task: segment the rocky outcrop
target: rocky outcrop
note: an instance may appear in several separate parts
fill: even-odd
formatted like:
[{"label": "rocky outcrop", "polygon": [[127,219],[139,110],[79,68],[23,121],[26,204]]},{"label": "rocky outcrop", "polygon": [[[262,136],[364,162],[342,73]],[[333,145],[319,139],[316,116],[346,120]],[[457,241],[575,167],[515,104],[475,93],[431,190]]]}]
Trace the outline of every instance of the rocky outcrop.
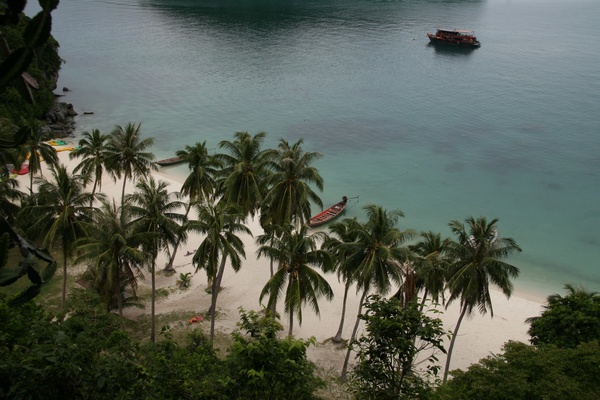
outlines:
[{"label": "rocky outcrop", "polygon": [[72,104],[57,101],[52,109],[46,112],[44,117],[46,125],[43,129],[51,138],[64,138],[72,135],[75,129],[75,124],[74,117],[79,114],[74,109]]}]

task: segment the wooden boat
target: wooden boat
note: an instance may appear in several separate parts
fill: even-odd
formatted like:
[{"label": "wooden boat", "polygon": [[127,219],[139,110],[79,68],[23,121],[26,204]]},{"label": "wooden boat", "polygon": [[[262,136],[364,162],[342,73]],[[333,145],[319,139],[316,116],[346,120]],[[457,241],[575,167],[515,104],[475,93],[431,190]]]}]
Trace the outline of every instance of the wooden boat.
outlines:
[{"label": "wooden boat", "polygon": [[181,157],[177,156],[157,161],[155,163],[161,166],[167,166],[179,164],[185,162],[185,159]]},{"label": "wooden boat", "polygon": [[331,221],[337,217],[345,210],[347,203],[348,198],[344,195],[342,201],[339,202],[333,205],[322,212],[316,215],[311,218],[308,225],[311,227],[315,227],[326,223]]},{"label": "wooden boat", "polygon": [[430,43],[434,44],[438,44],[451,45],[471,48],[475,48],[480,47],[480,43],[475,36],[473,31],[467,30],[456,30],[438,29],[435,34],[428,33],[427,35],[430,40]]}]

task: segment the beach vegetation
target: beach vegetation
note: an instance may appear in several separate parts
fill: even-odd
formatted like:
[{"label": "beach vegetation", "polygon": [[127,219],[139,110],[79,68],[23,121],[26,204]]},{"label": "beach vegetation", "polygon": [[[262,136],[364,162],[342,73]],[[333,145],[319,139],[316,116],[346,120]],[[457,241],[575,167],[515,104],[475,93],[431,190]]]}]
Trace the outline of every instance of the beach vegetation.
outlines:
[{"label": "beach vegetation", "polygon": [[512,399],[517,400],[541,400],[546,399],[567,400],[571,399],[591,400],[600,398],[600,376],[598,369],[600,362],[600,346],[598,340],[590,341],[573,348],[559,348],[553,345],[538,347],[520,342],[510,341],[504,344],[502,353],[491,355],[470,366],[466,371],[457,370],[451,371],[452,379],[440,387],[431,398],[438,400],[468,400],[475,399],[498,400]]},{"label": "beach vegetation", "polygon": [[129,123],[125,127],[117,125],[109,135],[107,146],[107,156],[105,159],[107,169],[112,174],[114,179],[123,178],[121,197],[122,205],[125,201],[125,191],[127,182],[134,178],[144,178],[148,175],[150,171],[158,169],[154,162],[154,154],[147,150],[154,144],[154,138],[148,138],[142,139],[141,132],[141,123],[137,124]]},{"label": "beach vegetation", "polygon": [[536,346],[552,345],[562,348],[574,348],[582,343],[600,340],[600,293],[586,290],[583,286],[565,284],[566,295],[555,294],[548,296],[547,302],[544,306],[544,310],[540,316],[531,317],[526,321],[531,324],[528,332],[531,338],[530,342]]},{"label": "beach vegetation", "polygon": [[243,242],[237,234],[241,233],[252,235],[251,231],[242,223],[243,213],[241,209],[231,204],[222,201],[212,205],[196,204],[198,219],[189,222],[189,229],[205,235],[192,258],[192,262],[197,271],[203,268],[206,272],[211,292],[211,302],[210,315],[211,319],[210,336],[212,342],[214,339],[215,319],[217,302],[223,276],[228,260],[234,271],[238,272],[242,265],[242,260],[246,255]]},{"label": "beach vegetation", "polygon": [[345,320],[347,302],[349,289],[356,277],[355,271],[358,266],[357,264],[349,263],[344,262],[349,254],[346,253],[352,249],[345,244],[355,242],[358,239],[356,231],[359,223],[356,218],[347,218],[339,222],[334,222],[329,225],[329,233],[323,244],[323,248],[332,254],[333,262],[333,270],[344,283],[344,293],[342,303],[342,310],[338,330],[332,339],[336,343],[342,342],[342,337]]},{"label": "beach vegetation", "polygon": [[245,131],[235,133],[233,141],[222,140],[218,146],[226,152],[216,154],[215,159],[222,164],[222,168],[218,173],[219,180],[218,193],[223,201],[239,206],[244,217],[249,216],[254,217],[262,205],[267,189],[267,177],[269,176],[268,161],[275,156],[275,150],[262,148],[267,133],[262,132],[252,135]]},{"label": "beach vegetation", "polygon": [[410,264],[414,265],[415,281],[415,286],[418,293],[422,293],[422,300],[423,306],[428,296],[433,304],[445,304],[445,298],[446,288],[450,275],[450,263],[451,259],[449,253],[450,239],[446,238],[442,239],[441,234],[430,231],[420,233],[419,239],[415,244],[409,245],[409,248],[412,259]]},{"label": "beach vegetation", "polygon": [[185,207],[184,220],[177,234],[177,239],[174,245],[167,265],[164,269],[173,272],[173,263],[181,242],[187,241],[187,235],[186,224],[190,211],[195,203],[204,203],[211,201],[216,189],[217,184],[215,178],[217,173],[220,169],[221,165],[214,156],[209,154],[205,141],[192,146],[186,145],[184,149],[176,152],[177,156],[184,159],[188,166],[190,172],[181,186],[180,192],[182,196],[188,196],[189,200]]},{"label": "beach vegetation", "polygon": [[456,300],[460,300],[461,311],[448,349],[443,381],[446,383],[450,366],[452,353],[461,323],[465,315],[471,315],[475,308],[483,315],[489,310],[493,318],[493,307],[490,292],[490,283],[496,286],[508,298],[512,295],[513,287],[512,280],[519,276],[519,268],[501,260],[521,250],[513,238],[500,237],[497,226],[498,219],[488,220],[484,217],[474,218],[469,216],[464,223],[454,220],[449,223],[449,227],[455,238],[449,245],[449,254],[452,259],[451,267],[451,278],[447,281],[450,294],[447,305]]},{"label": "beach vegetation", "polygon": [[326,236],[322,233],[308,234],[308,227],[304,225],[296,230],[291,224],[280,228],[280,234],[273,238],[270,244],[263,245],[258,249],[257,257],[265,256],[278,262],[278,269],[265,285],[260,294],[260,301],[268,295],[268,309],[274,310],[281,295],[285,292],[284,303],[284,310],[289,316],[288,336],[292,336],[295,314],[299,324],[302,324],[302,311],[303,305],[308,304],[316,314],[320,315],[319,298],[324,297],[330,301],[333,297],[333,292],[328,282],[315,268],[329,269],[332,263],[331,255],[326,251],[319,248],[319,244]]},{"label": "beach vegetation", "polygon": [[164,181],[157,181],[152,177],[146,180],[142,179],[136,185],[136,190],[131,194],[127,196],[127,202],[130,206],[129,211],[132,217],[133,230],[143,236],[142,248],[149,255],[151,282],[151,318],[152,324],[151,328],[150,341],[155,342],[156,267],[156,260],[160,251],[168,251],[169,246],[174,246],[177,241],[177,234],[180,230],[179,224],[183,222],[184,216],[176,211],[184,207],[184,203],[178,200],[180,194],[176,192],[168,193],[168,184]]},{"label": "beach vegetation", "polygon": [[27,141],[19,147],[19,157],[17,167],[19,167],[26,162],[28,163],[30,183],[29,192],[33,196],[33,187],[34,177],[39,171],[40,177],[43,177],[42,161],[46,162],[50,167],[58,165],[58,157],[54,148],[45,142],[49,138],[41,131],[40,126],[37,120],[32,119],[22,126],[27,130]]},{"label": "beach vegetation", "polygon": [[247,312],[241,308],[238,329],[232,334],[233,340],[226,362],[231,373],[232,398],[261,400],[266,399],[300,399],[305,400],[318,399],[313,392],[325,386],[323,381],[315,375],[315,365],[307,359],[307,348],[315,343],[314,338],[306,339],[297,339],[291,336],[281,339],[277,339],[277,334],[281,327],[276,319],[251,311]]},{"label": "beach vegetation", "polygon": [[365,333],[352,344],[353,348],[357,350],[357,362],[350,374],[349,386],[356,399],[396,400],[401,399],[423,399],[432,393],[437,375],[440,369],[436,353],[445,353],[443,342],[445,335],[442,320],[425,315],[416,297],[407,304],[394,297],[386,299],[373,295],[368,297],[364,306],[367,311],[359,316],[365,323]]},{"label": "beach vegetation", "polygon": [[313,165],[315,161],[322,157],[322,153],[306,151],[302,148],[303,142],[302,138],[293,144],[280,138],[276,155],[269,163],[272,173],[269,177],[268,192],[265,197],[264,206],[261,211],[263,224],[268,223],[282,226],[288,224],[292,224],[297,227],[304,225],[311,219],[311,204],[315,204],[322,209],[323,205],[322,201],[315,191],[310,186],[315,185],[318,190],[323,191],[324,181],[317,168]]},{"label": "beach vegetation", "polygon": [[28,221],[26,232],[29,238],[43,238],[43,243],[48,246],[59,244],[62,251],[63,267],[62,308],[64,309],[67,291],[67,267],[70,260],[76,251],[76,242],[87,236],[86,223],[91,221],[93,217],[93,211],[89,206],[91,195],[83,189],[83,178],[79,175],[71,175],[64,165],[51,165],[52,180],[48,180],[44,178],[38,179],[38,186],[37,193],[28,200],[26,205],[21,212]]},{"label": "beach vegetation", "polygon": [[[386,294],[391,289],[393,284],[400,284],[403,278],[400,264],[408,258],[408,249],[402,245],[415,234],[410,230],[402,230],[396,226],[403,213],[399,210],[388,211],[380,205],[370,204],[363,207],[367,217],[367,221],[354,226],[352,234],[356,236],[356,241],[344,244],[346,257],[344,262],[349,264],[354,273],[357,290],[362,290],[355,324],[350,339],[350,346],[355,341],[362,312],[363,303],[371,290],[375,290],[378,294]],[[348,346],[341,374],[342,381],[347,381],[347,373],[352,347]]]},{"label": "beach vegetation", "polygon": [[143,277],[142,270],[147,259],[147,255],[141,250],[141,245],[144,241],[145,233],[134,231],[132,216],[128,209],[128,205],[117,205],[114,200],[101,199],[98,216],[86,226],[87,236],[77,241],[78,256],[74,262],[86,266],[87,270],[83,277],[88,283],[92,290],[98,293],[107,310],[117,309],[119,316],[123,316],[124,301],[129,298],[136,300],[137,279]]},{"label": "beach vegetation", "polygon": [[[92,198],[97,189],[102,190],[102,178],[106,168],[106,159],[108,155],[107,146],[108,135],[103,134],[99,129],[94,129],[90,132],[83,132],[77,146],[74,150],[69,152],[69,159],[81,158],[81,160],[74,170],[74,173],[80,173],[84,179],[85,187],[93,180]],[[94,204],[90,202],[90,207]]]}]

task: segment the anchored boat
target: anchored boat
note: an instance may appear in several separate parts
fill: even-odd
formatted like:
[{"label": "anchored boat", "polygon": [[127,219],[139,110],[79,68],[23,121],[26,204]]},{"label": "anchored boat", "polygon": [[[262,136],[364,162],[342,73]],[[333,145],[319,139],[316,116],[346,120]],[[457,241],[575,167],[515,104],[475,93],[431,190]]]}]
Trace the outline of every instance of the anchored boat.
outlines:
[{"label": "anchored boat", "polygon": [[427,35],[429,38],[431,43],[436,44],[441,44],[458,46],[471,48],[475,48],[480,47],[480,43],[475,36],[473,31],[467,30],[456,30],[438,29],[435,34],[428,33]]},{"label": "anchored boat", "polygon": [[310,219],[309,224],[310,227],[315,227],[329,222],[337,217],[345,210],[347,203],[348,198],[344,195],[341,201],[335,204]]}]

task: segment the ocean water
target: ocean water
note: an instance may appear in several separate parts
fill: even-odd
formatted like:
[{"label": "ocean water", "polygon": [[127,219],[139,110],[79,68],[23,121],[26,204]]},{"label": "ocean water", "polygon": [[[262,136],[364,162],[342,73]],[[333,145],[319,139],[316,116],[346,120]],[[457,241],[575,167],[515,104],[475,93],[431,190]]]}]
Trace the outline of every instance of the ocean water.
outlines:
[{"label": "ocean water", "polygon": [[[143,134],[154,137],[156,158],[166,158],[186,145],[205,140],[215,151],[219,141],[232,138],[235,131],[267,132],[269,147],[282,138],[292,142],[302,138],[306,149],[324,154],[317,165],[326,182],[321,197],[326,205],[338,201],[343,195],[360,198],[348,208],[347,216],[362,216],[362,206],[372,202],[405,212],[400,227],[449,233],[448,221],[480,216],[499,219],[500,235],[514,238],[524,251],[509,260],[522,269],[516,287],[543,295],[560,292],[565,283],[581,283],[591,290],[600,290],[600,56],[594,38],[600,37],[600,2],[577,0],[538,1],[534,0],[408,0],[390,1],[346,0],[62,0],[54,16],[53,33],[61,45],[60,54],[65,61],[58,86],[71,89],[62,100],[75,104],[79,132],[95,128],[108,132],[117,124],[141,121]],[[426,34],[440,27],[474,30],[483,46],[473,51],[429,46]],[[186,167],[171,167],[170,172],[184,176]]]}]

